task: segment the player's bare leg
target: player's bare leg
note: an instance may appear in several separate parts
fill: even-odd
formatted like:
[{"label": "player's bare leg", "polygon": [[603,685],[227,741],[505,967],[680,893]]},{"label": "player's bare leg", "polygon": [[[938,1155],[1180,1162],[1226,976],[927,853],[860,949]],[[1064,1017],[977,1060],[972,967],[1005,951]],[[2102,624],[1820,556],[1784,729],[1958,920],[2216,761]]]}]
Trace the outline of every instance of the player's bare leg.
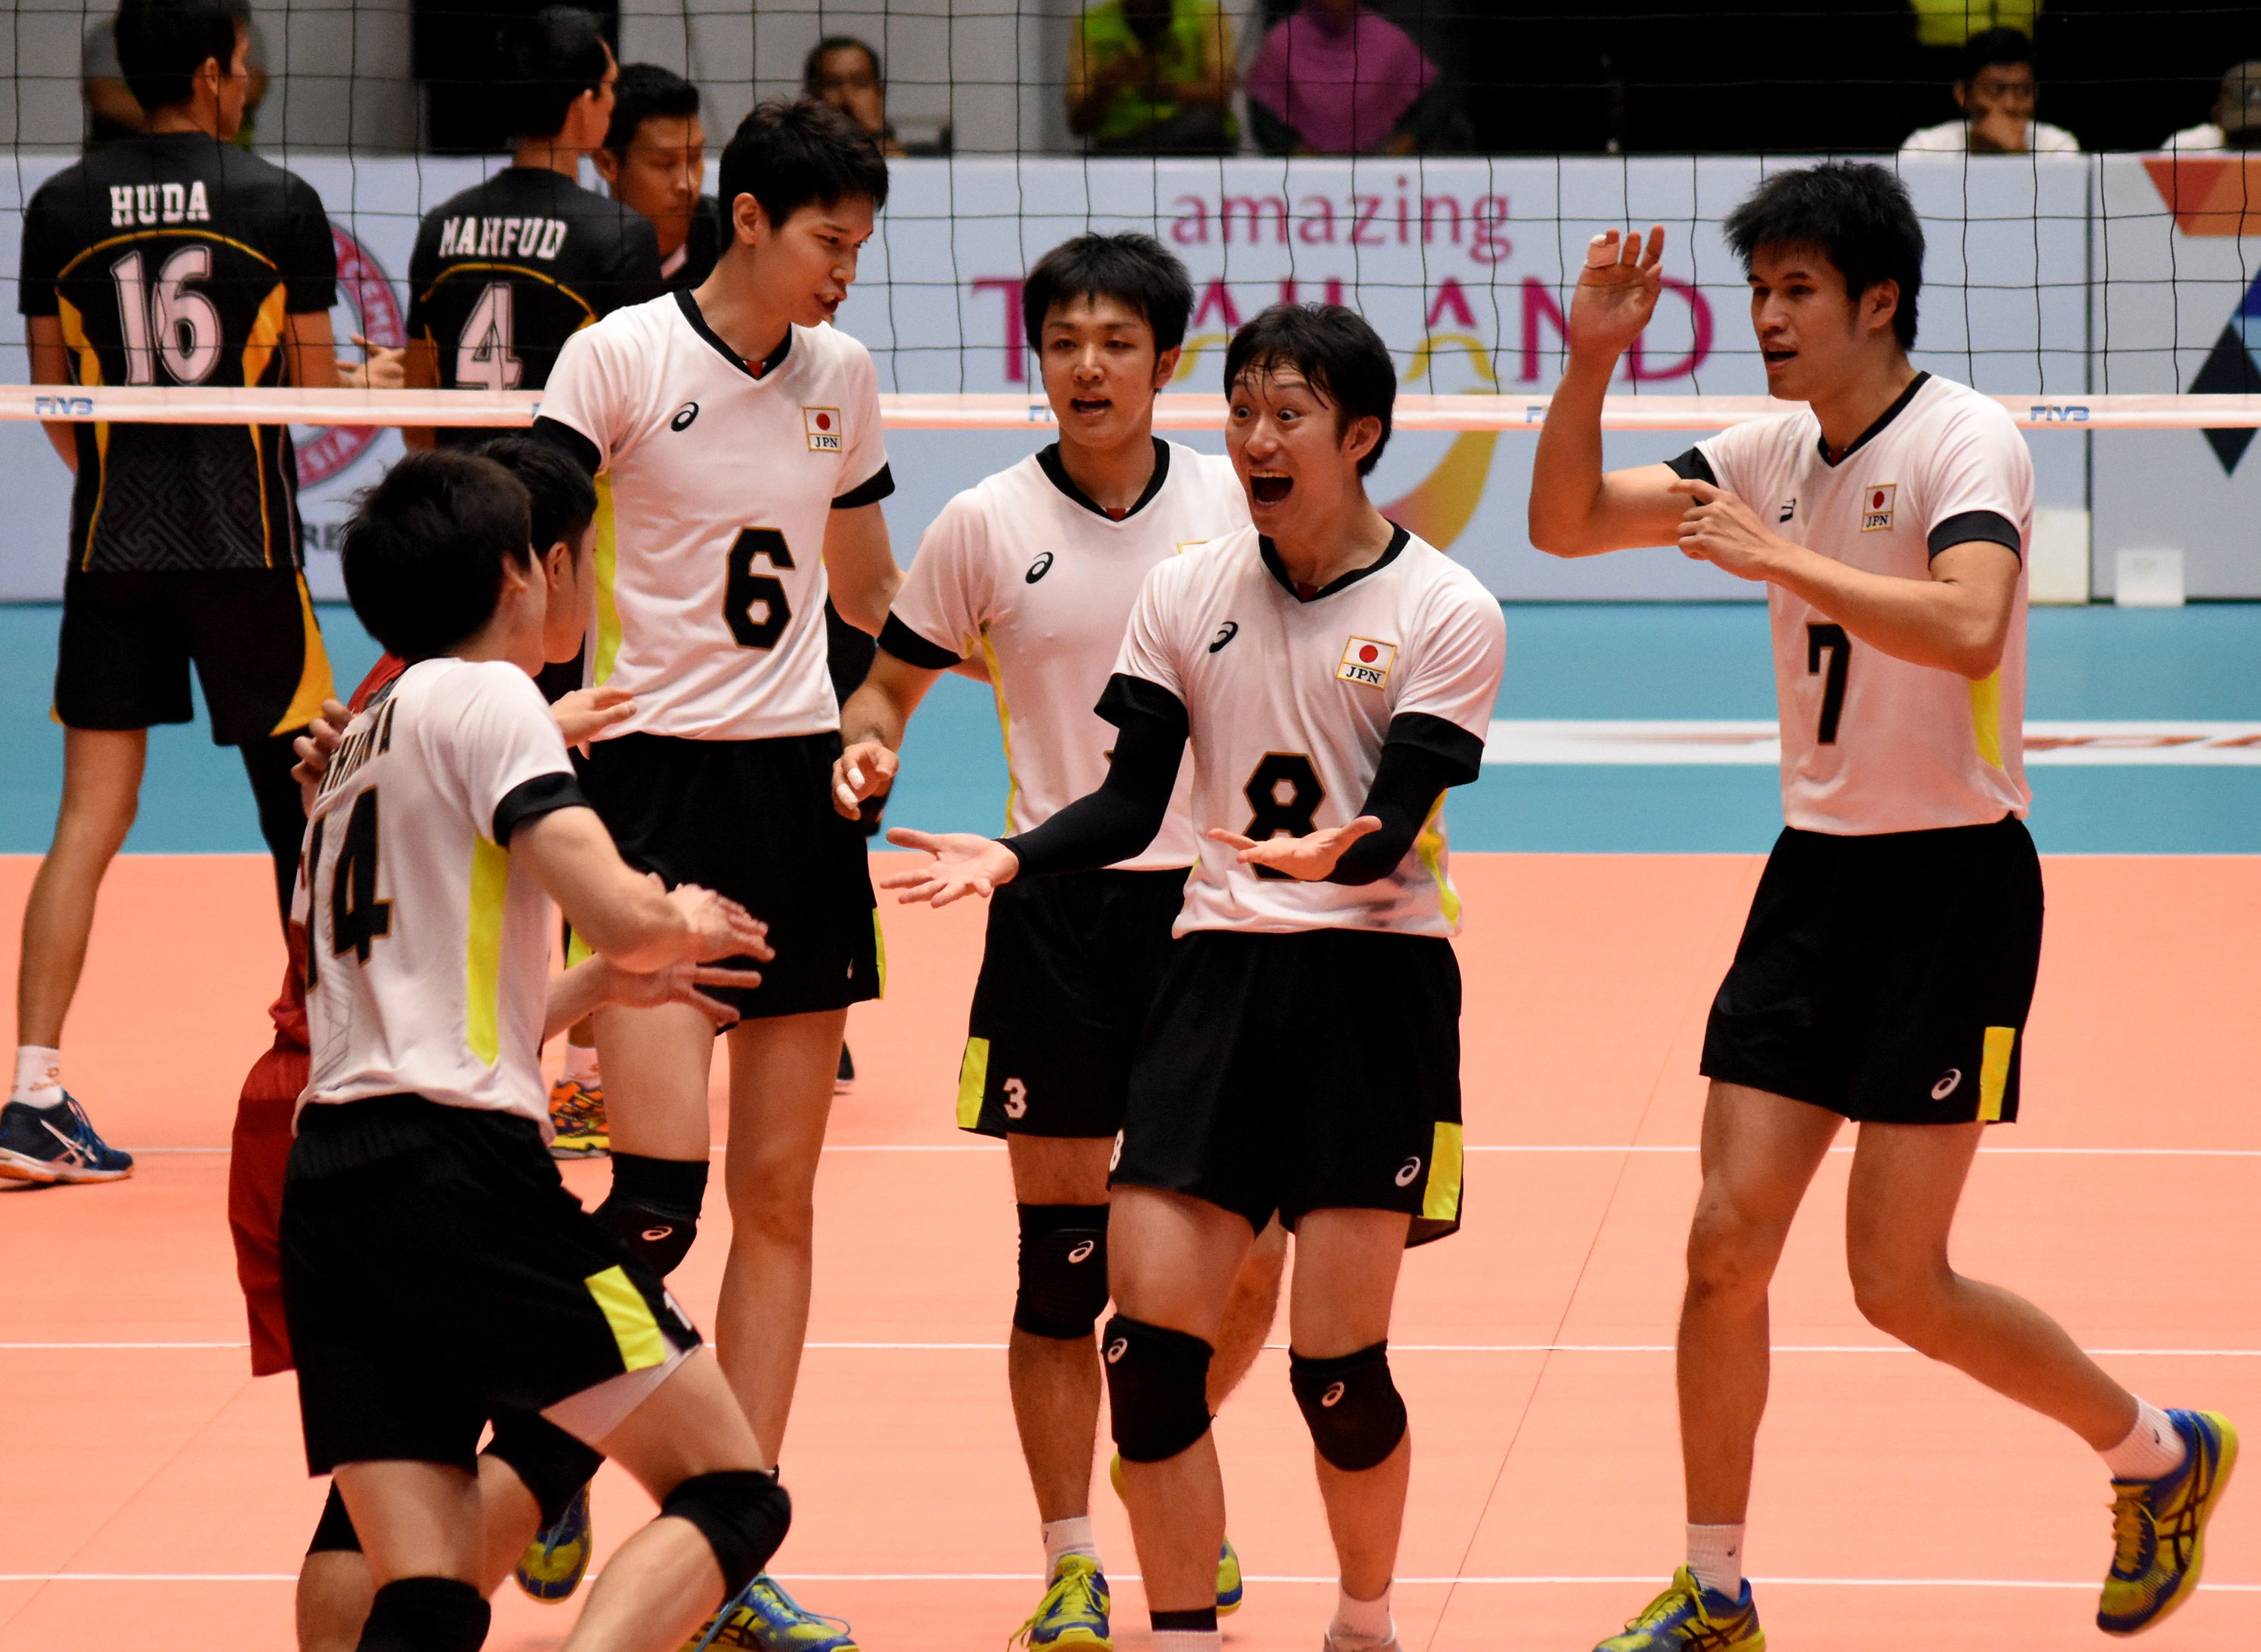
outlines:
[{"label": "player's bare leg", "polygon": [[1265,1345],[1276,1318],[1288,1250],[1288,1233],[1275,1216],[1258,1235],[1247,1252],[1234,1281],[1219,1330],[1208,1381],[1208,1404],[1212,1413],[1217,1413],[1247,1375]]},{"label": "player's bare leg", "polygon": [[[1338,1359],[1385,1340],[1410,1219],[1403,1213],[1337,1208],[1310,1212],[1298,1222],[1296,1268],[1290,1296],[1291,1346],[1305,1359]],[[1378,1600],[1390,1587],[1402,1526],[1412,1452],[1410,1431],[1381,1463],[1353,1472],[1331,1464],[1315,1451],[1314,1461],[1338,1557],[1342,1589],[1357,1601]]]},{"label": "player's bare leg", "polygon": [[806,1334],[813,1264],[814,1184],[831,1103],[847,1012],[844,1009],[744,1021],[730,1031],[730,1116],[725,1184],[732,1221],[731,1246],[716,1315],[716,1344],[721,1363],[770,1461],[780,1455]]},{"label": "player's bare leg", "polygon": [[1770,1351],[1768,1290],[1792,1219],[1843,1118],[1824,1109],[1716,1081],[1711,1086],[1701,1133],[1702,1187],[1687,1246],[1687,1281],[1677,1339],[1677,1383],[1689,1522],[1704,1525],[1735,1525],[1745,1521],[1755,1437],[1769,1393]]},{"label": "player's bare leg", "polygon": [[1872,1325],[1933,1359],[1952,1366],[2006,1397],[2061,1422],[2100,1453],[2127,1438],[2139,1413],[2137,1398],[2106,1374],[2047,1314],[2013,1292],[1957,1275],[1949,1264],[1948,1241],[1957,1203],[1985,1124],[1909,1125],[1870,1123],[1861,1125],[1848,1193],[1846,1250],[1856,1304]]},{"label": "player's bare leg", "polygon": [[440,1577],[475,1585],[483,1553],[482,1511],[477,1476],[454,1467],[419,1462],[391,1461],[339,1464],[334,1477],[361,1541],[368,1569],[377,1587],[405,1577]]},{"label": "player's bare leg", "polygon": [[599,1059],[606,1074],[608,1124],[614,1152],[648,1158],[705,1162],[713,1139],[707,1104],[715,1038],[712,1024],[696,1009],[673,1005],[638,1010],[607,1005],[592,1016]]},{"label": "player's bare leg", "polygon": [[[1071,1340],[1037,1335],[1014,1326],[1008,1336],[1008,1382],[1015,1417],[1041,1521],[1048,1523],[1088,1515],[1093,1462],[1103,1383],[1095,1336]],[[1108,1168],[1114,1145],[1111,1138],[1059,1138],[1013,1134],[1006,1137],[1016,1202],[1023,1204],[1102,1206],[1108,1203]]]},{"label": "player's bare leg", "polygon": [[59,1048],[66,1016],[83,972],[99,887],[134,821],[146,756],[147,730],[65,729],[64,786],[52,845],[35,876],[24,916],[18,988],[18,1044]]},{"label": "player's bare leg", "polygon": [[[1115,1190],[1109,1221],[1109,1277],[1117,1311],[1127,1317],[1214,1344],[1242,1263],[1254,1236],[1245,1219],[1204,1201],[1146,1188],[1125,1187]],[[1198,1611],[1215,1607],[1217,1557],[1226,1534],[1224,1487],[1213,1434],[1206,1433],[1188,1448],[1160,1462],[1123,1463],[1124,1495],[1149,1607],[1153,1612]]]}]

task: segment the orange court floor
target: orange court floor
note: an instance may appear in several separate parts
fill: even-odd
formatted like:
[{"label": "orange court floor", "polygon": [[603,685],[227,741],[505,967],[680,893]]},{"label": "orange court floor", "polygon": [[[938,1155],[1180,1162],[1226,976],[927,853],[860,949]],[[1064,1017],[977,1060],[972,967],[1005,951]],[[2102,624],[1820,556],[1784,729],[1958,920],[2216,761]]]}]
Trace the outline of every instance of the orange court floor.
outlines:
[{"label": "orange court floor", "polygon": [[[1679,1560],[1682,1538],[1671,1346],[1696,1172],[1700,1031],[1761,865],[1755,856],[1466,856],[1455,866],[1469,911],[1462,940],[1468,1189],[1464,1232],[1407,1257],[1392,1340],[1417,1448],[1395,1605],[1407,1652],[1588,1648],[1640,1606]],[[0,1652],[118,1647],[281,1652],[291,1644],[291,1579],[324,1492],[303,1474],[291,1382],[250,1379],[224,1207],[229,1119],[281,972],[263,858],[126,858],[109,879],[68,1041],[68,1077],[110,1139],[142,1155],[128,1182],[0,1194]],[[890,992],[850,1020],[859,1083],[836,1104],[822,1179],[811,1340],[784,1462],[798,1518],[773,1569],[808,1606],[848,1617],[871,1652],[995,1652],[1037,1602],[1041,1552],[1004,1389],[1015,1223],[1002,1152],[952,1129],[951,1103],[983,916],[972,901],[941,912],[885,909]],[[2054,858],[2048,939],[2024,1077],[2026,1123],[1993,1132],[1974,1173],[1955,1248],[1959,1268],[2032,1295],[2135,1390],[2162,1404],[2203,1404],[2261,1427],[2261,1108],[2250,1037],[2261,960],[2261,859]],[[1841,1149],[1819,1180],[1776,1284],[1774,1393],[1762,1446],[1748,1555],[1776,1651],[2097,1646],[2094,1592],[2110,1558],[2107,1477],[2078,1440],[1949,1370],[1890,1346],[1853,1309],[1838,1234],[1848,1156]],[[1225,1634],[1238,1652],[1312,1648],[1332,1604],[1331,1562],[1304,1433],[1274,1347],[1217,1425],[1248,1598]],[[2148,1639],[2158,1649],[2244,1647],[2261,1586],[2261,1484],[2233,1488],[2211,1536],[2207,1591]],[[1126,1648],[1147,1639],[1128,1530],[1102,1477],[1094,1501]],[[505,1585],[488,1644],[512,1652],[557,1646],[577,1609],[535,1605]],[[676,1290],[710,1322],[729,1221],[718,1192]],[[596,1483],[599,1560],[652,1506],[611,1468]],[[11,937],[35,860],[0,859],[0,927]],[[604,1164],[565,1167],[585,1202],[602,1196]]]}]

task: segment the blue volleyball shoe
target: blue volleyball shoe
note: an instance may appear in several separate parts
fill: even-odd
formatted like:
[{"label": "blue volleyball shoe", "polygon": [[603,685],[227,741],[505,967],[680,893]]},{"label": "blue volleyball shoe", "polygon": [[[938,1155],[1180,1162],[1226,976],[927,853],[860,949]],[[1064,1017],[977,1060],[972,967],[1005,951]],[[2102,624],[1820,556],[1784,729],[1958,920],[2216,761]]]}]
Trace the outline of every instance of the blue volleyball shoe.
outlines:
[{"label": "blue volleyball shoe", "polygon": [[513,1576],[521,1591],[532,1598],[547,1603],[563,1601],[576,1591],[586,1571],[594,1549],[589,1484],[584,1483],[556,1521],[536,1534],[515,1566]]},{"label": "blue volleyball shoe", "polygon": [[0,1108],[0,1176],[39,1183],[109,1182],[132,1175],[134,1162],[131,1154],[107,1146],[97,1133],[81,1103],[66,1093],[59,1103],[44,1110],[12,1101]]},{"label": "blue volleyball shoe", "polygon": [[1619,1634],[1599,1643],[1595,1652],[1763,1652],[1766,1638],[1756,1616],[1750,1583],[1745,1579],[1737,1598],[1702,1587],[1685,1566],[1676,1570],[1670,1584]]},{"label": "blue volleyball shoe", "polygon": [[706,1652],[706,1648],[758,1648],[760,1652],[860,1652],[846,1621],[803,1609],[774,1579],[764,1573],[757,1576],[708,1623],[685,1652]]},{"label": "blue volleyball shoe", "polygon": [[2236,1467],[2239,1443],[2235,1427],[2219,1413],[2177,1410],[2166,1413],[2186,1447],[2185,1461],[2173,1473],[2151,1481],[2114,1481],[2114,1559],[2104,1585],[2097,1618],[2099,1629],[2115,1635],[2131,1635],[2153,1627],[2184,1605],[2196,1591],[2203,1568],[2205,1529]]},{"label": "blue volleyball shoe", "polygon": [[1079,1652],[1113,1652],[1109,1620],[1111,1597],[1104,1575],[1096,1561],[1085,1555],[1066,1555],[1061,1558],[1035,1614],[1008,1641],[1008,1647],[1023,1646],[1030,1652],[1048,1652],[1052,1648],[1075,1648]]}]

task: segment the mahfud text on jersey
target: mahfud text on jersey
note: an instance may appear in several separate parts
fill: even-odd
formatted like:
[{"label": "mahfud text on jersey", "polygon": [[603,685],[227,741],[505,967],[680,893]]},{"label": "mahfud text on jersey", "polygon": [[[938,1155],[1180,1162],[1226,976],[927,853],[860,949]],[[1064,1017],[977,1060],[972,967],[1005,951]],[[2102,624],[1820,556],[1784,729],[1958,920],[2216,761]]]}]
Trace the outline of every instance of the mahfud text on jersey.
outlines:
[{"label": "mahfud text on jersey", "polygon": [[548,218],[496,217],[492,218],[463,217],[444,219],[438,255],[441,257],[519,257],[550,260],[557,255],[566,239],[570,226],[563,220]]}]

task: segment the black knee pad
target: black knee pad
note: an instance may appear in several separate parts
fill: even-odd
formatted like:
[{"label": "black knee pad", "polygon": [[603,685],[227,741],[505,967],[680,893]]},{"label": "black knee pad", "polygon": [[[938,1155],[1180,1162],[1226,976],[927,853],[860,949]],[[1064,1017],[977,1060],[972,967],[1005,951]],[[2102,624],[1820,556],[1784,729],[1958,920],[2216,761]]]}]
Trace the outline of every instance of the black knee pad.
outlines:
[{"label": "black knee pad", "polygon": [[434,1577],[413,1577],[389,1583],[377,1591],[358,1643],[358,1652],[478,1652],[487,1634],[491,1614],[489,1605],[472,1584]]},{"label": "black knee pad", "polygon": [[1109,1300],[1106,1240],[1107,1205],[1017,1205],[1020,1230],[1018,1284],[1013,1326],[1033,1335],[1059,1340],[1087,1340]]},{"label": "black knee pad", "polygon": [[327,1552],[360,1552],[362,1546],[334,1479],[307,1550],[308,1555]]},{"label": "black knee pad", "polygon": [[537,1414],[509,1413],[494,1418],[493,1436],[484,1454],[492,1455],[512,1469],[537,1503],[544,1528],[553,1526],[562,1517],[581,1487],[588,1483],[603,1461],[601,1454]]},{"label": "black knee pad", "polygon": [[1386,1340],[1337,1359],[1312,1359],[1290,1351],[1290,1386],[1322,1457],[1337,1469],[1355,1472],[1376,1467],[1392,1453],[1407,1431],[1407,1411],[1389,1373]]},{"label": "black knee pad", "polygon": [[1109,1320],[1102,1340],[1103,1362],[1109,1391],[1112,1434],[1122,1457],[1129,1462],[1154,1462],[1174,1457],[1199,1440],[1209,1430],[1211,1419],[1206,1399],[1206,1379],[1214,1348],[1199,1338],[1128,1318],[1119,1312]]},{"label": "black knee pad", "polygon": [[709,1171],[709,1161],[663,1160],[614,1152],[612,1191],[593,1213],[641,1260],[663,1279],[681,1263],[694,1240]]},{"label": "black knee pad", "polygon": [[734,1598],[776,1552],[788,1531],[791,1516],[790,1499],[774,1475],[756,1470],[717,1471],[681,1481],[661,1504],[661,1515],[685,1519],[696,1526],[709,1544],[725,1581],[724,1601]]}]

